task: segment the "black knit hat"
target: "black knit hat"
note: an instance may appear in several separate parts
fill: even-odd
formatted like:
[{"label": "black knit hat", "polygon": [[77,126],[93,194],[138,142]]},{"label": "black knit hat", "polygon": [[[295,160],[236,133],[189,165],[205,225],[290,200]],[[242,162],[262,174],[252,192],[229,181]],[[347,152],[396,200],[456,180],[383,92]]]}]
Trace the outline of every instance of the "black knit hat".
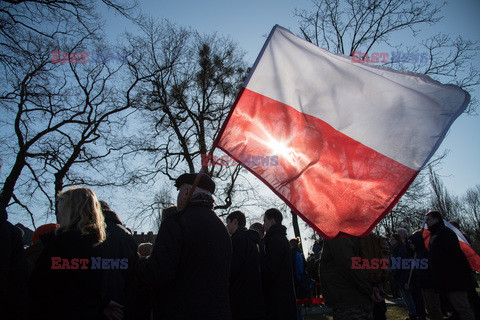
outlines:
[{"label": "black knit hat", "polygon": [[175,182],[175,187],[179,188],[184,184],[188,184],[193,185],[196,178],[198,174],[200,174],[201,175],[200,180],[197,186],[208,191],[213,194],[215,190],[215,185],[214,181],[206,174],[202,173],[186,173],[178,177]]}]

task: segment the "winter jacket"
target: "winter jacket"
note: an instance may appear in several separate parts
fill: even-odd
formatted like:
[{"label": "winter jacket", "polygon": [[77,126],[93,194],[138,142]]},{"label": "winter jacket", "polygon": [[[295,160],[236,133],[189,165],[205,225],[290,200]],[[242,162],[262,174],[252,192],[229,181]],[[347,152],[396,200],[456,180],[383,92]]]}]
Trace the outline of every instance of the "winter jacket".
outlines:
[{"label": "winter jacket", "polygon": [[31,301],[30,313],[32,318],[39,319],[101,319],[103,309],[107,302],[102,300],[102,251],[95,235],[91,234],[83,234],[79,231],[74,229],[66,231],[59,229],[51,240],[45,244],[44,250],[38,259],[30,279]]},{"label": "winter jacket", "polygon": [[400,262],[394,264],[392,260],[391,267],[392,266],[396,266],[394,268],[392,267],[392,276],[396,284],[399,288],[403,288],[408,281],[410,269],[404,269],[402,265],[402,259],[408,259],[408,253],[405,246],[400,246],[397,244],[392,247],[391,253],[391,258]]},{"label": "winter jacket", "polygon": [[[433,284],[431,272],[431,267],[428,263],[426,268],[422,268],[414,269],[413,272],[412,280],[417,282],[419,288],[425,289],[429,289],[433,288]],[[420,260],[428,259],[428,251],[425,246],[424,240],[421,232],[415,232],[412,236],[411,235],[406,243],[413,243],[415,247],[414,251],[414,255],[415,259]]]},{"label": "winter jacket", "polygon": [[260,255],[258,246],[260,239],[260,235],[254,230],[248,230],[245,228],[238,228],[231,238],[232,244],[232,259],[230,277],[230,300],[233,319],[244,319],[265,317],[266,314],[265,307],[260,269]]},{"label": "winter jacket", "polygon": [[265,236],[265,250],[266,254],[265,267],[262,273],[265,299],[268,319],[283,320],[281,319],[289,320],[296,319],[296,308],[294,288],[290,245],[286,237],[286,227],[275,223],[268,231]]},{"label": "winter jacket", "polygon": [[30,277],[36,265],[36,263],[38,259],[41,255],[44,249],[46,243],[47,243],[52,239],[53,239],[55,235],[55,231],[51,231],[40,235],[38,240],[30,246],[29,247],[25,249],[25,254],[27,261],[28,268],[28,273],[29,277]]},{"label": "winter jacket", "polygon": [[305,265],[306,263],[301,253],[299,248],[293,248],[292,250],[291,248],[292,256],[292,266],[294,273],[294,280],[297,281],[301,281],[305,274]]},{"label": "winter jacket", "polygon": [[[112,300],[122,305],[127,308],[131,308],[132,290],[132,283],[134,278],[135,266],[138,260],[137,248],[137,244],[130,232],[123,226],[116,213],[104,209],[103,213],[106,225],[107,239],[101,244],[103,252],[103,258],[107,259],[120,260],[121,263],[118,268],[114,268],[102,270],[103,288],[103,298],[109,301]],[[129,298],[127,302],[127,294]]]},{"label": "winter jacket", "polygon": [[230,320],[231,316],[229,297],[229,277],[232,248],[230,237],[224,224],[212,210],[213,204],[213,198],[209,201],[200,195],[200,197],[194,197],[187,208],[165,218],[159,229],[151,256],[147,259],[141,259],[137,265],[137,276],[141,282],[152,287],[155,302],[154,311],[154,319],[189,319]]},{"label": "winter jacket", "polygon": [[7,221],[8,216],[4,207],[0,205],[0,313],[3,319],[23,319],[26,317],[27,295],[27,262],[24,253],[22,238],[20,230]]},{"label": "winter jacket", "polygon": [[429,265],[431,266],[433,285],[435,289],[448,292],[453,291],[463,291],[468,289],[469,285],[471,269],[469,262],[460,247],[458,239],[455,233],[445,225],[443,221],[440,221],[429,228],[431,235],[429,246]]},{"label": "winter jacket", "polygon": [[373,292],[373,288],[368,276],[368,270],[352,268],[352,257],[360,257],[360,243],[359,238],[338,238],[330,240],[324,240],[323,250],[321,254],[319,270],[320,276],[321,289],[326,300],[326,304],[331,308],[350,308],[368,306],[373,305],[370,297]]}]

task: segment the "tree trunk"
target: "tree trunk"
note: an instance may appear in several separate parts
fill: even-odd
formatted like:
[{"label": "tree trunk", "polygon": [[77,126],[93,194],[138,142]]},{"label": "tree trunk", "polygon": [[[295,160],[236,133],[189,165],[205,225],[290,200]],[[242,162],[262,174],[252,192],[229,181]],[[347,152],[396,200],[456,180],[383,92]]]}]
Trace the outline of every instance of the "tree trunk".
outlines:
[{"label": "tree trunk", "polygon": [[5,182],[2,190],[0,196],[0,203],[5,207],[7,207],[13,195],[15,185],[22,171],[26,164],[25,156],[25,152],[20,151],[17,155],[15,163],[10,173]]}]

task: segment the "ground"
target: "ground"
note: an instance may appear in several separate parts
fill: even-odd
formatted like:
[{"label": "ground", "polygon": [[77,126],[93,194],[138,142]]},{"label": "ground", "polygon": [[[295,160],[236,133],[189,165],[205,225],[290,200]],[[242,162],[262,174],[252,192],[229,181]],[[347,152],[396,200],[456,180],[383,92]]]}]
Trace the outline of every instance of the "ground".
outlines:
[{"label": "ground", "polygon": [[[387,308],[386,318],[389,320],[404,320],[407,315],[408,317],[408,313],[405,309],[404,305],[396,304],[398,305],[389,305]],[[313,315],[309,315],[305,316],[305,320],[331,320],[333,319],[331,315],[329,314],[311,314]]]},{"label": "ground", "polygon": [[[409,315],[406,309],[402,299],[393,299],[392,300],[390,296],[387,301],[387,309],[386,318],[389,320],[403,320]],[[312,307],[306,309],[306,314],[304,318],[306,320],[332,320],[331,312],[327,308],[323,306],[324,307]],[[475,272],[475,278],[480,285],[480,274]],[[477,288],[477,292],[480,296],[480,288]]]}]

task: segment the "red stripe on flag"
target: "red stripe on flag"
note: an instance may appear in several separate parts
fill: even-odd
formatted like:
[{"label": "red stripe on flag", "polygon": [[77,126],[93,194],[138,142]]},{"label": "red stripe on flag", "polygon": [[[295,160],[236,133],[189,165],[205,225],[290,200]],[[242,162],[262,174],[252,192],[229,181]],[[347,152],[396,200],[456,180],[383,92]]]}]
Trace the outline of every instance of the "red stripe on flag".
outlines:
[{"label": "red stripe on flag", "polygon": [[[418,172],[395,161],[371,149],[336,130],[320,119],[300,112],[289,106],[246,89],[245,88],[223,129],[223,133],[218,141],[218,147],[241,163],[248,156],[256,156],[264,159],[268,156],[270,160],[258,164],[244,163],[245,167],[263,181],[312,227],[325,237],[332,238],[342,233],[355,236],[367,234],[391,209],[412,181]],[[278,156],[278,166],[271,162],[272,156]]]},{"label": "red stripe on flag", "polygon": [[431,234],[429,230],[425,228],[422,228],[422,234],[424,241],[424,243],[426,248],[429,249],[429,243],[431,238]]},{"label": "red stripe on flag", "polygon": [[467,258],[470,264],[471,268],[479,272],[480,272],[480,256],[475,252],[471,246],[466,243],[462,241],[459,241],[460,246],[462,250]]}]

